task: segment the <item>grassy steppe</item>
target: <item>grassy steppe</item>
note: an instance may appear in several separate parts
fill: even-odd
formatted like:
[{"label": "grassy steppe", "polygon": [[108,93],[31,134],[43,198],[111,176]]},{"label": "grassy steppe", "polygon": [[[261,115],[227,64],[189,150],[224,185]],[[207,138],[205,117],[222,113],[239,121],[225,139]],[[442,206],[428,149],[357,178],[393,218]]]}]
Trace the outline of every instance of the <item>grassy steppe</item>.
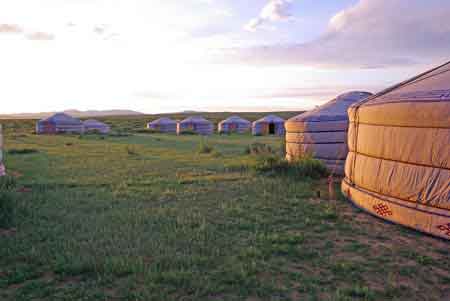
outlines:
[{"label": "grassy steppe", "polygon": [[[449,243],[394,225],[385,223],[354,208],[345,200],[327,201],[326,184],[322,181],[270,174],[261,174],[246,168],[255,165],[255,157],[244,153],[252,141],[268,144],[277,149],[282,138],[237,135],[208,137],[207,143],[215,148],[213,152],[205,154],[198,153],[202,138],[195,136],[150,135],[142,134],[121,137],[75,136],[36,136],[31,134],[33,121],[5,121],[6,162],[9,172],[17,178],[18,192],[14,193],[15,209],[12,229],[0,230],[0,300],[357,300],[450,300],[450,262]],[[144,119],[108,118],[114,128],[140,129]],[[315,198],[318,189],[325,200]]]}]

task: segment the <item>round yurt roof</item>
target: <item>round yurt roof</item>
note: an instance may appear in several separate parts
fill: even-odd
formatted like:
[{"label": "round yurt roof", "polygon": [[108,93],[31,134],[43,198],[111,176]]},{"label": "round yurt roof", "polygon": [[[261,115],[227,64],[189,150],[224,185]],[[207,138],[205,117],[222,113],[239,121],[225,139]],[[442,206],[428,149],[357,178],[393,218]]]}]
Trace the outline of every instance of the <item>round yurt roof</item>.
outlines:
[{"label": "round yurt roof", "polygon": [[289,122],[306,122],[335,121],[348,120],[348,116],[347,111],[349,107],[353,104],[369,97],[374,94],[368,92],[360,91],[352,91],[340,95],[334,99],[312,110],[299,115],[290,119]]},{"label": "round yurt roof", "polygon": [[195,123],[199,124],[201,123],[205,124],[208,123],[208,124],[212,122],[206,119],[201,116],[192,116],[185,119],[180,122],[181,124],[186,123]]},{"label": "round yurt roof", "polygon": [[80,125],[82,122],[78,119],[73,117],[65,113],[57,113],[47,118],[40,120],[42,121],[49,122],[57,124],[61,124]]},{"label": "round yurt roof", "polygon": [[167,124],[165,125],[172,124],[176,124],[176,121],[175,121],[171,119],[166,117],[161,117],[163,118],[159,118],[149,123],[150,125]]},{"label": "round yurt roof", "polygon": [[251,122],[236,115],[233,115],[222,121],[221,120],[222,125],[224,123],[243,123],[250,124]]},{"label": "round yurt roof", "polygon": [[275,115],[271,114],[255,121],[255,123],[264,122],[273,123],[280,122],[284,122],[284,119],[281,118]]}]

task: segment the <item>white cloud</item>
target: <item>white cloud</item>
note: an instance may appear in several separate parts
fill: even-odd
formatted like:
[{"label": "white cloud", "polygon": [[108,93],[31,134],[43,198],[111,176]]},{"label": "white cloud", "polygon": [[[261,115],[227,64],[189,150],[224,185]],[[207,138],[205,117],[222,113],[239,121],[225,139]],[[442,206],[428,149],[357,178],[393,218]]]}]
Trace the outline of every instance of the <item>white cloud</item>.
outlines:
[{"label": "white cloud", "polygon": [[48,40],[52,40],[55,38],[53,34],[48,33],[44,32],[34,32],[26,35],[26,38],[30,40],[38,40],[43,41]]},{"label": "white cloud", "polygon": [[23,32],[23,29],[19,26],[15,24],[0,24],[0,33],[18,34]]},{"label": "white cloud", "polygon": [[446,0],[360,0],[357,4],[340,12],[330,19],[326,32],[316,40],[307,43],[264,46],[244,49],[232,49],[239,61],[260,64],[295,64],[313,66],[346,66],[368,68],[376,68],[396,65],[427,64],[431,62],[436,63],[447,59],[450,52],[450,23],[448,19],[450,12],[450,2]]},{"label": "white cloud", "polygon": [[272,22],[283,21],[291,19],[292,15],[291,14],[291,5],[293,0],[270,0],[262,9],[258,17],[251,19],[244,27],[245,30],[254,32],[262,25],[268,22]]}]

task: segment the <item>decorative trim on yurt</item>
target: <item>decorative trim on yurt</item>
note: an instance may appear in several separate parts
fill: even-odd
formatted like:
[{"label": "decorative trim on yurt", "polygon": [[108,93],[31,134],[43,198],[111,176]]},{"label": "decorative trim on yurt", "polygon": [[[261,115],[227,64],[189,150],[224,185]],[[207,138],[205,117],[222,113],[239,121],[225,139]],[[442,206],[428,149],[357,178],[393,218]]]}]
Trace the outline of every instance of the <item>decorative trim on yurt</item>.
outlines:
[{"label": "decorative trim on yurt", "polygon": [[348,111],[350,120],[348,136],[349,152],[345,168],[345,178],[342,184],[342,190],[345,196],[358,206],[376,216],[423,232],[450,240],[450,62],[386,90],[350,107]]},{"label": "decorative trim on yurt", "polygon": [[67,114],[63,113],[57,113],[52,116],[41,120],[36,123],[36,134],[52,134],[71,133],[75,133],[80,134],[84,132],[84,126],[82,121]]},{"label": "decorative trim on yurt", "polygon": [[213,134],[214,130],[214,126],[212,122],[200,116],[195,116],[193,117],[189,117],[181,121],[177,124],[177,134],[183,134],[183,132],[193,132],[200,135],[209,135]]},{"label": "decorative trim on yurt", "polygon": [[269,135],[276,135],[281,136],[285,135],[285,120],[275,115],[269,115],[265,117],[260,119],[253,122],[252,127],[252,134],[256,136]]},{"label": "decorative trim on yurt", "polygon": [[110,126],[104,123],[97,120],[91,119],[90,119],[83,122],[85,132],[97,132],[101,134],[108,134],[110,131]]},{"label": "decorative trim on yurt", "polygon": [[6,170],[3,161],[3,135],[2,126],[0,123],[0,177],[6,175]]},{"label": "decorative trim on yurt", "polygon": [[251,122],[238,116],[231,116],[226,119],[220,122],[218,126],[218,132],[222,134],[231,133],[240,133],[240,134],[248,132],[251,128],[252,126]]},{"label": "decorative trim on yurt", "polygon": [[347,141],[348,119],[347,109],[353,104],[372,95],[368,92],[353,91],[341,95],[321,106],[292,118],[285,123],[286,131],[286,157],[290,162],[305,156],[311,156],[324,162],[332,174],[343,175],[346,157],[348,152]]},{"label": "decorative trim on yurt", "polygon": [[177,122],[169,118],[164,117],[155,120],[147,124],[147,128],[150,129],[163,133],[176,133],[177,131]]}]

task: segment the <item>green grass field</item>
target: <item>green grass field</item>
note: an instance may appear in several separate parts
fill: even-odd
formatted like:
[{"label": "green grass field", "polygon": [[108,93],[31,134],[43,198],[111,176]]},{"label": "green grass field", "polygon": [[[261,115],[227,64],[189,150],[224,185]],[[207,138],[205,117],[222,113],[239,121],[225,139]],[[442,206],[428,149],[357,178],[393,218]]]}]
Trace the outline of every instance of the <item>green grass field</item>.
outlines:
[{"label": "green grass field", "polygon": [[[4,121],[7,171],[18,181],[13,197],[13,219],[9,227],[0,230],[0,300],[318,300],[450,300],[450,262],[449,243],[372,217],[351,206],[346,200],[328,201],[326,181],[260,172],[251,169],[256,163],[255,156],[244,153],[247,146],[253,142],[266,143],[276,150],[280,148],[282,138],[239,135],[209,137],[135,134],[128,136],[37,136],[32,134],[33,121]],[[107,122],[117,129],[135,132],[142,126],[144,119],[108,118]],[[199,147],[203,142],[213,147],[213,151],[201,154]],[[317,198],[317,191],[321,191],[321,199]]]}]

